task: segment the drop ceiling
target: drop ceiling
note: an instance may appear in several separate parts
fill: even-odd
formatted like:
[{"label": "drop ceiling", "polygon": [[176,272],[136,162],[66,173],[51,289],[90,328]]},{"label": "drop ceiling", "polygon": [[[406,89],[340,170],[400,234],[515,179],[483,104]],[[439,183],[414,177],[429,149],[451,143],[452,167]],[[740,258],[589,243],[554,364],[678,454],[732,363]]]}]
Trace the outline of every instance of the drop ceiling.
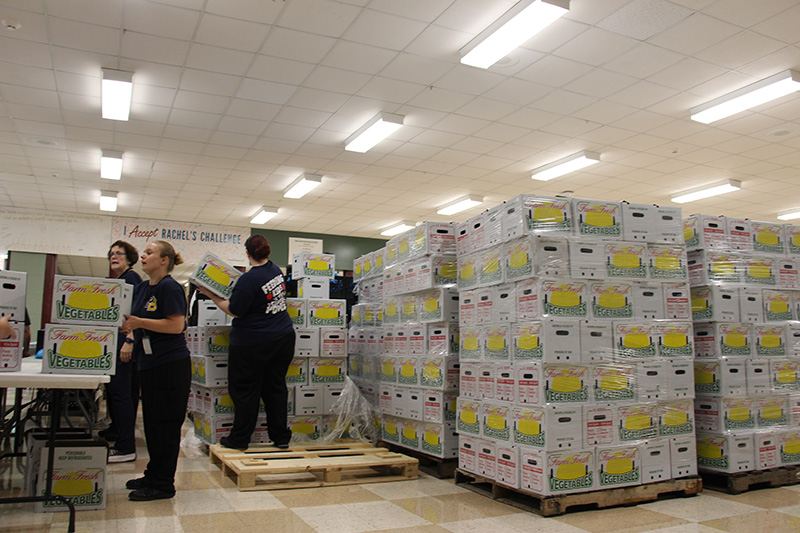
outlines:
[{"label": "drop ceiling", "polygon": [[[459,49],[515,3],[501,0],[0,0],[0,206],[74,213],[97,213],[100,190],[119,190],[118,215],[245,227],[262,205],[281,210],[265,229],[371,237],[400,220],[463,220],[520,193],[569,194],[580,197],[671,205],[672,194],[726,178],[742,180],[743,190],[684,206],[684,213],[701,212],[773,221],[777,212],[800,206],[800,95],[792,95],[708,126],[688,120],[691,108],[783,70],[800,67],[800,4],[794,0],[572,0],[570,13],[487,71],[459,64]],[[128,123],[100,119],[101,67],[134,72],[133,106]],[[405,115],[405,126],[365,154],[344,152],[344,140],[380,111]],[[547,183],[530,180],[530,170],[581,150],[601,153],[602,163]],[[281,191],[303,172],[325,175],[321,186],[300,200],[283,199]],[[102,148],[126,153],[122,181],[100,180],[99,163]],[[447,218],[436,214],[436,208],[467,194],[485,196],[485,205]]]}]

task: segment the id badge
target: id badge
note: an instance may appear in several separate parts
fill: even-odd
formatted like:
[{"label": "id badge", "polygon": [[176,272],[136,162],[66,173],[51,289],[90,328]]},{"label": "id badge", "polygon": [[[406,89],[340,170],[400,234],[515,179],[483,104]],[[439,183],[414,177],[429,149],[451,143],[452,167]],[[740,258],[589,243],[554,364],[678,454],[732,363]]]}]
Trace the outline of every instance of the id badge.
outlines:
[{"label": "id badge", "polygon": [[149,336],[144,335],[142,340],[143,348],[145,355],[152,355],[153,351],[152,350],[151,344]]}]

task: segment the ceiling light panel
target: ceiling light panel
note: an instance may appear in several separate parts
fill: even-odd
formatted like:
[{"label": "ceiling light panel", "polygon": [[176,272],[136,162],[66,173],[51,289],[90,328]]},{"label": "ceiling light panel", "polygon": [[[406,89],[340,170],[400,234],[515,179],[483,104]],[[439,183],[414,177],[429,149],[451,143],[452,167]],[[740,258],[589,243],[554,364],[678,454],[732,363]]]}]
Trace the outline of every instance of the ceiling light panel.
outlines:
[{"label": "ceiling light panel", "polygon": [[303,174],[293,182],[284,192],[284,197],[287,198],[297,199],[302,197],[321,184],[322,176],[314,174]]},{"label": "ceiling light panel", "polygon": [[403,126],[404,117],[400,115],[385,113],[378,113],[345,141],[345,150],[354,152],[365,153],[398,129]]},{"label": "ceiling light panel", "polygon": [[132,92],[132,81],[133,73],[111,69],[103,69],[102,70],[101,101],[101,109],[102,119],[119,120],[125,121],[129,120]]},{"label": "ceiling light panel", "polygon": [[685,203],[699,200],[739,190],[741,189],[741,182],[737,180],[724,180],[724,181],[713,183],[709,185],[685,191],[671,198],[672,202],[679,203]]},{"label": "ceiling light panel", "polygon": [[595,152],[583,151],[571,155],[548,164],[533,170],[531,177],[536,180],[543,181],[547,181],[567,174],[587,167],[600,162],[600,154]]}]

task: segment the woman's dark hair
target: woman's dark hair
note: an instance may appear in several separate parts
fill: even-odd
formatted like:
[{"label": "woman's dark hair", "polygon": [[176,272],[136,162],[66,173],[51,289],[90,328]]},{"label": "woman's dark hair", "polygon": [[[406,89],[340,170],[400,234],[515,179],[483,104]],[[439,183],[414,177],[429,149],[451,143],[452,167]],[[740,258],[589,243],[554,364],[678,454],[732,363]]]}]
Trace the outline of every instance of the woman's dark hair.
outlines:
[{"label": "woman's dark hair", "polygon": [[252,235],[246,240],[245,245],[246,250],[254,260],[261,261],[268,258],[271,252],[271,249],[267,239],[262,235]]},{"label": "woman's dark hair", "polygon": [[138,251],[134,246],[127,242],[120,240],[118,240],[112,244],[109,249],[109,259],[110,257],[111,251],[114,247],[118,247],[123,249],[125,253],[126,258],[128,262],[131,267],[137,263],[138,259]]}]

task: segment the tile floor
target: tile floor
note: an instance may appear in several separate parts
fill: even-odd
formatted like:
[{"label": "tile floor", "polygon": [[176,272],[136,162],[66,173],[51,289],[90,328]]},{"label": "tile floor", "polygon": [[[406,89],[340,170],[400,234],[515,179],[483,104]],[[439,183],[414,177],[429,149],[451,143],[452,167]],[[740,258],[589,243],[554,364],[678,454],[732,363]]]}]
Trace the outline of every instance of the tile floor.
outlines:
[{"label": "tile floor", "polygon": [[[124,482],[140,475],[146,463],[144,442],[138,438],[139,458],[135,463],[109,465],[107,509],[100,511],[78,511],[76,531],[129,532],[269,532],[274,533],[394,531],[399,532],[523,532],[562,533],[609,532],[720,532],[750,533],[766,531],[776,533],[800,531],[800,486],[760,490],[734,496],[708,490],[695,497],[663,500],[631,507],[572,513],[559,517],[545,518],[502,504],[454,485],[452,480],[440,480],[421,473],[419,480],[312,489],[239,492],[232,480],[222,476],[219,468],[206,457],[180,457],[176,482],[178,491],[174,499],[137,503],[128,501]],[[32,505],[0,505],[0,532],[67,531],[67,513],[34,514]],[[5,459],[0,467],[0,497],[20,493],[22,478],[16,464]]]}]

